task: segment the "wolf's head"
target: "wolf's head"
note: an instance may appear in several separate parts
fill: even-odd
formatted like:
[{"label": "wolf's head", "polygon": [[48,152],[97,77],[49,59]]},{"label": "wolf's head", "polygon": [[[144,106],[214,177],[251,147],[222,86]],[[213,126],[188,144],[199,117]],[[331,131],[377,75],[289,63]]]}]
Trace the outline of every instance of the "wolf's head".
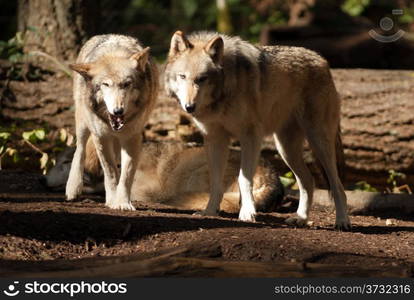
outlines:
[{"label": "wolf's head", "polygon": [[142,76],[145,72],[149,57],[149,49],[148,47],[128,57],[114,53],[106,55],[91,63],[79,63],[70,65],[71,69],[82,75],[90,86],[94,97],[98,103],[104,102],[106,107],[109,122],[113,130],[117,131],[123,128],[125,124],[125,118],[140,95],[140,81],[142,81]]},{"label": "wolf's head", "polygon": [[184,110],[196,116],[201,115],[205,109],[215,103],[221,91],[221,86],[223,79],[222,66],[224,47],[223,39],[217,34],[212,35],[205,39],[188,39],[181,31],[177,31],[172,37],[165,74],[165,86],[167,94],[177,99]]}]

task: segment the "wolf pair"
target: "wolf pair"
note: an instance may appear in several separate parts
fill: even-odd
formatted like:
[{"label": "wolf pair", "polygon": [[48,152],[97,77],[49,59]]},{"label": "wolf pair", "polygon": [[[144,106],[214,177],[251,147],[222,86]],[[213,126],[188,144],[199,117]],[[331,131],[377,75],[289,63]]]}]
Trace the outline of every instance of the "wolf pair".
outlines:
[{"label": "wolf pair", "polygon": [[[253,191],[253,178],[259,159],[261,141],[265,135],[273,134],[277,150],[295,175],[300,191],[300,201],[296,216],[287,219],[288,223],[301,226],[307,222],[312,201],[314,185],[313,179],[302,157],[304,137],[308,141],[327,178],[336,208],[336,228],[349,230],[350,224],[347,213],[346,196],[336,167],[344,162],[339,128],[340,114],[340,101],[327,62],[314,52],[302,48],[277,46],[271,47],[257,47],[239,38],[210,32],[201,32],[186,36],[179,31],[173,35],[164,74],[166,92],[177,100],[185,111],[192,115],[194,121],[205,137],[206,158],[209,171],[210,194],[207,206],[200,214],[207,215],[217,215],[225,188],[223,182],[229,151],[228,146],[231,138],[239,139],[241,147],[240,167],[238,177],[241,205],[238,219],[246,221],[254,221],[256,213]],[[77,63],[70,66],[76,72],[74,80],[74,94],[76,109],[76,124],[77,144],[66,188],[67,199],[72,199],[78,196],[82,190],[82,178],[87,140],[90,134],[103,171],[107,207],[119,209],[134,209],[131,203],[131,189],[142,146],[141,134],[157,95],[157,70],[147,51],[134,38],[118,35],[102,35],[90,39],[81,50]],[[121,165],[120,174],[117,165],[119,161]]]}]

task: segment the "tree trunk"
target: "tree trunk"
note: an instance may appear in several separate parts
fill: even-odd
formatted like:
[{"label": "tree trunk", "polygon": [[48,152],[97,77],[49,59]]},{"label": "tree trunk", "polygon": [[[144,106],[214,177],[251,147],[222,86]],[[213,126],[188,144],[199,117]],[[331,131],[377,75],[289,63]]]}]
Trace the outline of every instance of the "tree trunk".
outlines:
[{"label": "tree trunk", "polygon": [[233,28],[231,22],[231,18],[228,6],[226,0],[216,0],[217,12],[217,30],[222,33],[228,34],[232,34]]},{"label": "tree trunk", "polygon": [[99,10],[99,3],[95,0],[19,0],[18,7],[18,31],[24,33],[25,41],[24,52],[29,53],[35,51],[40,51],[52,56],[60,61],[71,61],[75,60],[77,53],[82,45],[88,37],[96,33]]}]

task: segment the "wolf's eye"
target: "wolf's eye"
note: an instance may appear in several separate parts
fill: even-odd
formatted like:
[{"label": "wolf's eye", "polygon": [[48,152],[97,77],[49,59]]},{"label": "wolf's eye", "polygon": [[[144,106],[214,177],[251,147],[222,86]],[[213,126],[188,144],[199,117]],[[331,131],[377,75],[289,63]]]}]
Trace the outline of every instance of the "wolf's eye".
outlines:
[{"label": "wolf's eye", "polygon": [[184,74],[178,74],[179,78],[184,80],[185,78],[186,80],[186,75]]},{"label": "wolf's eye", "polygon": [[104,82],[100,85],[102,86],[109,87],[109,84],[105,82]]},{"label": "wolf's eye", "polygon": [[123,83],[121,83],[120,87],[124,89],[125,89],[131,86],[132,82],[131,81],[127,81]]},{"label": "wolf's eye", "polygon": [[203,75],[201,76],[197,78],[196,77],[195,83],[199,84],[205,82],[208,78],[208,76],[207,75]]}]

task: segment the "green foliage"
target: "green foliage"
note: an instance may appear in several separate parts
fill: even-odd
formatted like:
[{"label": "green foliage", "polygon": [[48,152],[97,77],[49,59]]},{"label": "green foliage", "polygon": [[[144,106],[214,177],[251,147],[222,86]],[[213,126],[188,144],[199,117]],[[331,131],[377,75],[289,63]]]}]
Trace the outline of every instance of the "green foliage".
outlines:
[{"label": "green foliage", "polygon": [[46,140],[45,139],[46,135],[45,129],[41,128],[42,129],[37,129],[30,131],[23,132],[22,136],[24,140],[28,141],[32,143],[35,143]]},{"label": "green foliage", "polygon": [[387,180],[387,183],[391,184],[393,188],[395,188],[399,186],[399,185],[398,181],[406,179],[406,175],[404,173],[398,172],[394,170],[389,170],[389,176]]},{"label": "green foliage", "polygon": [[[30,167],[38,167],[44,175],[49,168],[55,164],[55,157],[68,146],[74,145],[74,136],[67,131],[66,129],[62,128],[58,130],[50,130],[47,123],[43,124],[42,127],[31,130],[22,131],[22,128],[29,128],[35,126],[30,122],[9,124],[5,127],[0,126],[0,170],[2,161],[6,165],[14,165],[18,168],[22,167],[26,162],[30,160]],[[32,160],[35,155],[39,159]]]},{"label": "green foliage", "polygon": [[[71,73],[66,70],[64,65],[57,61],[57,59],[39,51],[35,51],[28,53],[24,53],[24,37],[21,32],[17,32],[14,37],[6,41],[0,41],[0,58],[9,61],[10,65],[5,67],[6,71],[5,73],[7,78],[13,80],[41,80],[44,75],[51,74],[53,73],[50,71],[41,69],[40,67],[36,67],[29,63],[27,57],[34,55],[41,55],[55,63],[66,74],[70,75]],[[29,27],[28,30],[36,32],[36,29]]]},{"label": "green foliage", "polygon": [[362,14],[366,7],[370,5],[371,0],[346,0],[342,6],[341,9],[348,14],[355,17],[356,16],[358,16]]},{"label": "green foliage", "polygon": [[39,129],[32,130],[30,131],[26,131],[22,133],[23,140],[31,147],[36,151],[40,153],[41,154],[41,158],[39,159],[40,167],[44,175],[46,173],[48,168],[52,163],[49,159],[49,155],[45,152],[39,149],[35,144],[38,144],[46,140],[46,133],[45,129],[41,128]]},{"label": "green foliage", "polygon": [[21,63],[24,59],[23,46],[23,37],[21,32],[17,32],[15,36],[7,41],[0,41],[0,58],[9,61],[11,64],[7,72],[7,77],[14,80],[18,80],[22,79],[22,70]]},{"label": "green foliage", "polygon": [[19,160],[19,156],[17,150],[9,146],[9,144],[11,140],[11,133],[9,132],[3,131],[5,132],[0,132],[0,171],[2,168],[2,161],[3,159],[6,155],[12,158],[13,163],[17,163]]},{"label": "green foliage", "polygon": [[409,24],[414,23],[414,6],[412,3],[411,7],[406,8],[404,9],[404,13],[401,17],[400,15],[399,22],[402,24]]},{"label": "green foliage", "polygon": [[8,132],[0,132],[0,141],[6,141],[10,138],[11,134]]},{"label": "green foliage", "polygon": [[259,36],[262,29],[265,25],[281,25],[286,24],[287,20],[287,18],[281,11],[275,10],[267,17],[262,17],[258,15],[252,14],[251,18],[255,20],[249,28],[249,35],[253,37]]},{"label": "green foliage", "polygon": [[4,154],[2,153],[5,153],[7,149],[7,144],[10,138],[11,134],[8,132],[0,132],[0,156]]},{"label": "green foliage", "polygon": [[0,155],[1,155],[5,152],[6,146],[7,143],[11,135],[10,133],[6,132],[0,132]]},{"label": "green foliage", "polygon": [[199,2],[198,1],[190,0],[181,0],[180,3],[186,17],[188,18],[192,18],[195,14],[199,6]]},{"label": "green foliage", "polygon": [[[221,14],[216,5],[216,1],[206,0],[179,0],[163,1],[141,0],[131,0],[128,5],[117,5],[114,1],[102,0],[103,15],[111,15],[107,23],[103,24],[102,31],[113,31],[112,23],[117,23],[116,31],[127,32],[138,35],[143,44],[151,45],[151,53],[160,60],[164,59],[169,46],[169,41],[174,30],[181,30],[187,33],[199,30],[211,30],[215,31],[219,28],[228,33],[233,29],[232,33],[254,42],[258,41],[261,29],[266,25],[272,25],[285,24],[288,19],[287,5],[280,1],[276,1],[267,9],[259,11],[255,8],[261,5],[255,1],[227,0],[227,8],[225,17]],[[220,26],[220,20],[225,20],[226,26]],[[116,14],[113,9],[117,10]]]},{"label": "green foliage", "polygon": [[[165,55],[168,49],[172,33],[176,30],[181,30],[187,33],[192,31],[201,30],[216,30],[216,2],[209,0],[179,0],[163,1],[141,0],[131,0],[128,5],[124,6],[119,5],[120,13],[116,15],[112,12],[106,11],[105,13],[114,15],[111,22],[116,22],[117,26],[116,30],[122,32],[130,32],[130,28],[138,35],[143,44],[151,45],[151,54],[155,56],[161,61],[165,59]],[[104,0],[103,9],[116,6],[113,1]],[[105,31],[113,31],[112,25],[108,23],[108,28],[101,28]]]},{"label": "green foliage", "polygon": [[74,136],[67,131],[66,129],[62,128],[60,130],[59,128],[58,134],[55,139],[54,141],[54,145],[52,149],[52,150],[54,153],[58,153],[62,151],[67,147],[69,146],[73,146],[74,142]]},{"label": "green foliage", "polygon": [[24,56],[23,51],[23,47],[24,45],[23,40],[23,36],[21,32],[17,32],[15,36],[7,41],[0,41],[0,58],[5,59],[13,63],[21,62]]},{"label": "green foliage", "polygon": [[282,1],[280,2],[276,2],[265,11],[259,12],[253,4],[246,1],[238,0],[228,0],[228,3],[232,19],[233,25],[236,30],[235,34],[239,35],[253,42],[258,42],[261,31],[265,25],[283,25],[287,23],[289,16],[285,6]]},{"label": "green foliage", "polygon": [[293,186],[296,182],[296,180],[294,174],[290,171],[284,174],[284,175],[279,177],[280,180],[282,184],[285,188],[289,188]]},{"label": "green foliage", "polygon": [[368,192],[378,192],[378,190],[365,181],[360,181],[355,184],[355,190],[363,191]]},{"label": "green foliage", "polygon": [[50,72],[41,69],[33,66],[27,63],[27,55],[23,52],[24,44],[24,38],[22,32],[17,32],[15,36],[7,41],[0,41],[0,58],[6,60],[10,62],[9,66],[5,67],[6,72],[5,73],[7,78],[13,80],[37,80],[42,79],[43,75],[50,73]]}]

